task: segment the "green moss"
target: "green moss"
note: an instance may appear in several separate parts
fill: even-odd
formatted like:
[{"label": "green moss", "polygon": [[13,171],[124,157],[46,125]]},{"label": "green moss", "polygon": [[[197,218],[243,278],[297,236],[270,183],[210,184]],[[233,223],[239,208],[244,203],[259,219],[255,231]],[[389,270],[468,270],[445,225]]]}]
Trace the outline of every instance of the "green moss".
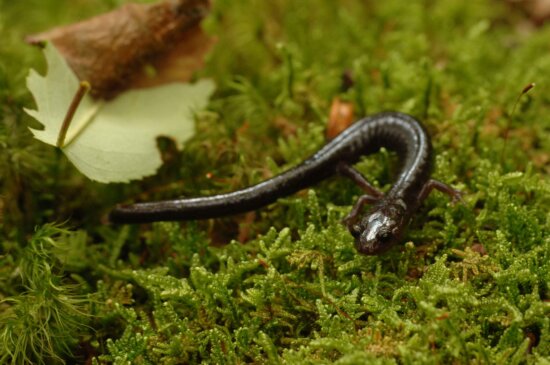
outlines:
[{"label": "green moss", "polygon": [[[170,154],[158,175],[132,184],[105,186],[85,180],[57,151],[32,139],[26,127],[33,122],[21,110],[33,104],[23,82],[29,68],[44,68],[39,52],[22,43],[23,35],[112,9],[124,1],[98,0],[67,4],[58,0],[19,2],[0,1],[0,363],[79,362],[127,364],[234,363],[349,364],[372,363],[547,363],[550,358],[550,216],[549,152],[550,148],[550,54],[546,51],[550,28],[529,26],[529,20],[500,1],[440,1],[289,1],[217,0],[204,26],[219,39],[202,74],[215,79],[219,88],[207,111],[197,116],[197,135],[180,154]],[[210,221],[121,227],[104,224],[104,216],[115,203],[135,199],[146,200],[211,194],[253,184],[294,165],[321,146],[332,99],[339,96],[354,103],[357,117],[384,110],[400,110],[420,117],[432,135],[436,155],[434,176],[465,191],[464,203],[454,205],[439,192],[430,196],[414,219],[402,245],[379,257],[362,257],[355,252],[352,237],[340,223],[361,191],[345,179],[332,179],[249,215]],[[396,166],[394,154],[385,151],[362,160],[357,166],[379,188],[388,189]],[[351,71],[355,84],[345,92],[341,90],[341,75]],[[520,97],[523,88],[533,81],[537,87]],[[52,222],[65,222],[75,230],[61,229]],[[168,142],[160,141],[164,150],[171,151]]]},{"label": "green moss", "polygon": [[13,262],[5,261],[3,267],[12,267],[11,289],[19,292],[1,300],[2,312],[0,316],[0,363],[34,363],[39,364],[64,362],[62,356],[66,358],[71,356],[71,351],[76,345],[80,335],[91,329],[86,327],[87,317],[85,305],[88,302],[84,296],[78,294],[78,287],[65,281],[62,268],[63,262],[56,258],[56,253],[63,255],[66,251],[69,232],[51,225],[47,225],[36,231],[28,246],[19,251],[20,260],[15,266]]}]

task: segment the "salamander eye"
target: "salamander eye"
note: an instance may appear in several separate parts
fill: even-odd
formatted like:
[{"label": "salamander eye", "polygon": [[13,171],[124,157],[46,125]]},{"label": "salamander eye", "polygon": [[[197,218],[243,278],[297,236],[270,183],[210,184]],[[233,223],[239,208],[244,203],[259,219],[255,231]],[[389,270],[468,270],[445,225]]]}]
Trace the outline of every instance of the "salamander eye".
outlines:
[{"label": "salamander eye", "polygon": [[381,231],[377,236],[377,240],[381,243],[388,243],[392,238],[392,234],[388,231]]},{"label": "salamander eye", "polygon": [[358,238],[360,236],[361,232],[361,228],[359,224],[354,224],[350,226],[349,229],[350,232],[354,238]]}]

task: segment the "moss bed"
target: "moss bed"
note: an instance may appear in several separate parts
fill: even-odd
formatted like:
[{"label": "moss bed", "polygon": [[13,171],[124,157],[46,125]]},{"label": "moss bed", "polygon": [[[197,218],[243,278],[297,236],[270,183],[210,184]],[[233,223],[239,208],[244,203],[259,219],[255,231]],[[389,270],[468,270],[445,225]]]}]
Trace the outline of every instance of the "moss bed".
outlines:
[{"label": "moss bed", "polygon": [[[22,111],[35,104],[24,83],[30,68],[45,69],[41,52],[23,43],[25,35],[108,11],[125,2],[120,0],[0,0],[0,363],[173,364],[203,363],[208,364],[419,364],[550,364],[550,42],[550,26],[533,23],[521,9],[499,0],[396,0],[374,1],[348,0],[215,0],[204,27],[219,40],[200,76],[213,78],[219,86],[206,111],[197,115],[197,134],[179,153],[168,140],[158,140],[165,163],[156,176],[128,184],[101,185],[85,178],[57,150],[33,139],[27,126],[37,124]],[[434,176],[465,192],[463,204],[453,204],[441,193],[432,194],[415,217],[402,244],[381,256],[365,257],[356,253],[351,236],[340,222],[361,191],[348,180],[336,177],[251,214],[206,221],[122,226],[109,225],[105,216],[116,203],[213,194],[253,184],[295,165],[323,144],[331,103],[336,97],[354,104],[356,118],[388,109],[409,113],[423,121],[432,137],[436,154]],[[383,191],[391,184],[396,158],[384,150],[361,161],[357,167]],[[342,92],[342,74],[353,76],[353,85]],[[522,96],[522,90],[532,82],[537,86]]]}]

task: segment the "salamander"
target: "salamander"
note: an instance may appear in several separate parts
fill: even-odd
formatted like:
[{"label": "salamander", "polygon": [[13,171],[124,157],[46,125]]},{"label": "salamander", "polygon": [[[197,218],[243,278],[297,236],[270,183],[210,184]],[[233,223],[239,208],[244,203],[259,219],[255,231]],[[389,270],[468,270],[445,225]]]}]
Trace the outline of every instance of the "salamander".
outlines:
[{"label": "salamander", "polygon": [[[426,130],[414,117],[396,112],[386,112],[364,118],[353,124],[311,156],[295,167],[258,184],[228,193],[209,196],[140,203],[128,205],[119,205],[110,212],[110,220],[115,223],[141,223],[159,221],[177,221],[206,219],[241,213],[257,209],[337,174],[347,176],[362,188],[365,194],[359,197],[344,222],[355,239],[355,245],[358,252],[367,255],[376,255],[384,252],[400,241],[413,215],[432,190],[437,189],[453,197],[453,202],[460,199],[460,192],[445,184],[430,178],[432,167],[432,145]],[[369,183],[365,177],[351,166],[362,156],[377,152],[382,147],[396,152],[400,162],[400,168],[396,178],[388,192],[384,194]],[[372,205],[365,214],[360,214],[366,204]]]}]

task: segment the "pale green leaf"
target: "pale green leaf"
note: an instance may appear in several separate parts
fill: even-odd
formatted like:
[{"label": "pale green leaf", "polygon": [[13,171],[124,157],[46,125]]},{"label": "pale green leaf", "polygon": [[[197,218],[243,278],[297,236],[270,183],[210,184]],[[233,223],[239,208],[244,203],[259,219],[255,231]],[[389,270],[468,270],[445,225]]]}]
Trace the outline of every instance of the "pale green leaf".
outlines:
[{"label": "pale green leaf", "polygon": [[[81,101],[68,131],[65,144],[62,149],[72,163],[85,175],[91,179],[101,182],[125,182],[154,174],[162,163],[156,142],[157,136],[165,136],[173,139],[180,149],[186,140],[194,134],[194,111],[204,108],[214,88],[212,80],[201,80],[194,84],[174,83],[153,88],[127,91],[111,101],[96,101],[87,94]],[[75,94],[79,87],[80,82],[55,47],[48,45],[44,50],[48,66],[48,73],[42,77],[32,69],[26,84],[35,98],[38,109],[25,111],[44,125],[44,130],[30,129],[36,138],[48,144],[55,145],[64,118]]]}]

